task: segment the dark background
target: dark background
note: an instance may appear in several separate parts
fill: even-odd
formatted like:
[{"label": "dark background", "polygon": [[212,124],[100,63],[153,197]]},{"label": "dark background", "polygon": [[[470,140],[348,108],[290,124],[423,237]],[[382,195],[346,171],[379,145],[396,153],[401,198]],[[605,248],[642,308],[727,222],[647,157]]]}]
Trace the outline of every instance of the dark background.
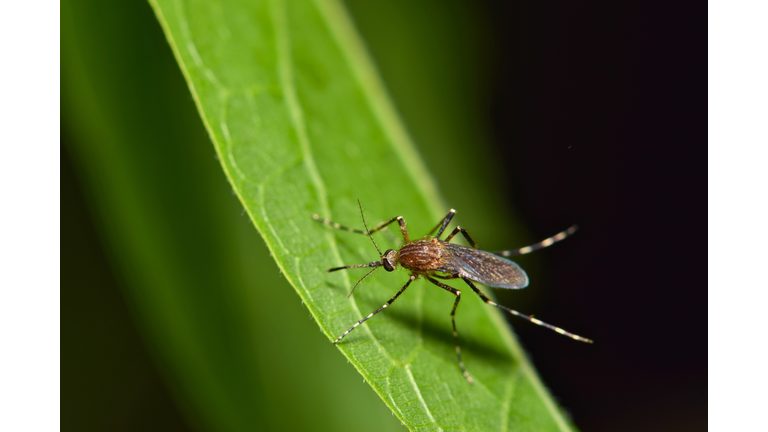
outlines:
[{"label": "dark background", "polygon": [[581,229],[570,244],[550,251],[553,285],[561,288],[539,317],[568,317],[567,328],[579,328],[595,340],[595,345],[575,356],[562,356],[563,347],[532,326],[514,326],[552,391],[567,408],[578,414],[577,424],[584,430],[619,430],[647,430],[705,430],[707,426],[707,172],[707,91],[706,12],[703,6],[691,9],[687,3],[623,2],[492,2],[496,61],[495,96],[491,105],[497,149],[509,168],[506,187],[526,225],[538,237],[545,237],[576,221]]},{"label": "dark background", "polygon": [[[542,239],[578,222],[579,234],[546,252],[541,265],[524,256],[518,260],[538,283],[529,289],[521,310],[595,340],[594,346],[582,346],[537,327],[510,321],[548,387],[582,430],[701,430],[707,427],[706,227],[706,11],[673,4],[631,3],[516,2],[486,1],[475,9],[487,25],[481,45],[465,47],[486,59],[485,104],[479,114],[486,118],[493,147],[485,151],[495,159],[497,195],[523,223],[531,240]],[[150,426],[169,431],[188,428],[137,334],[93,223],[66,142],[69,138],[65,127],[62,137],[62,247],[74,248],[62,254],[62,288],[78,284],[78,295],[62,295],[62,338],[80,342],[72,348],[89,354],[89,362],[62,362],[64,368],[81,368],[76,374],[62,374],[63,388],[77,387],[91,397],[116,396],[106,388],[120,388],[122,401],[113,411],[97,410],[91,415],[105,419],[68,419],[74,424],[120,424],[124,430],[147,429],[140,419],[153,418]],[[421,148],[427,159],[438,157],[454,174],[436,174],[443,187],[473,173],[462,170],[461,158],[430,154],[429,148]],[[504,304],[519,305],[512,293],[497,293]],[[103,333],[113,336],[111,344],[104,345]],[[376,42],[369,42],[376,58]],[[450,186],[442,191],[451,199]]]}]

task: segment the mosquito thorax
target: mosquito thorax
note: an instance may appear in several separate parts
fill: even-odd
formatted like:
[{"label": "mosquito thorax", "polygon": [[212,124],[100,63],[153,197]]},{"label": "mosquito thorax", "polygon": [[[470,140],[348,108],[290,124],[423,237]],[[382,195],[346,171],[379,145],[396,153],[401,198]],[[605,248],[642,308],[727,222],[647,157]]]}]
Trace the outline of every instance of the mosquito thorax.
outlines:
[{"label": "mosquito thorax", "polygon": [[391,272],[397,268],[398,252],[392,249],[388,249],[383,255],[382,260],[382,264],[386,271]]}]

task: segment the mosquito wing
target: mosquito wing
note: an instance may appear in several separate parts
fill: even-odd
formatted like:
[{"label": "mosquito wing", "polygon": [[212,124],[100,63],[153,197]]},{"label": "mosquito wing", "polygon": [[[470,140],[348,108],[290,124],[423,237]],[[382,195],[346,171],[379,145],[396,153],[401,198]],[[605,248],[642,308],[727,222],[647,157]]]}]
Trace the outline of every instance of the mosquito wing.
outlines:
[{"label": "mosquito wing", "polygon": [[505,258],[484,251],[450,243],[441,242],[444,249],[447,253],[442,259],[444,272],[459,275],[491,287],[510,289],[520,289],[528,286],[529,281],[526,273],[519,265]]}]

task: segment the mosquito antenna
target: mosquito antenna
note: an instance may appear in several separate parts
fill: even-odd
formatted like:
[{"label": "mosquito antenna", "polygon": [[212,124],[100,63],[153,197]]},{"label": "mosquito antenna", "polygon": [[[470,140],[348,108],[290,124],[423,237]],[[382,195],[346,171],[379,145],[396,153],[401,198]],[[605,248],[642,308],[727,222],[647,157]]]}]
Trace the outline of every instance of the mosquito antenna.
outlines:
[{"label": "mosquito antenna", "polygon": [[[362,221],[365,228],[365,233],[369,238],[372,242],[380,256],[380,257],[384,257],[383,256],[380,251],[380,250],[373,239],[371,234],[367,226],[367,224],[365,220],[363,210],[359,199],[358,198],[358,203],[361,214]],[[354,292],[354,287],[353,290]]]},{"label": "mosquito antenna", "polygon": [[353,294],[356,288],[362,281],[379,268],[379,266],[376,266],[371,270],[364,275],[361,279],[359,279],[353,287],[348,296],[348,299]]}]

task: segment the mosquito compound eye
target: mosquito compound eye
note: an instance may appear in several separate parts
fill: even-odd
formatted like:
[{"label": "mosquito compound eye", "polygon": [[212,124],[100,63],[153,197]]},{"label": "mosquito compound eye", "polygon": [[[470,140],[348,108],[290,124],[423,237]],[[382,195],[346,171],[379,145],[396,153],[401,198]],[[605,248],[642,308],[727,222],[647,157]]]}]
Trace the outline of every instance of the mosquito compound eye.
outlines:
[{"label": "mosquito compound eye", "polygon": [[390,249],[383,254],[382,259],[382,265],[385,269],[386,271],[390,272],[394,270],[393,259],[394,250]]}]

